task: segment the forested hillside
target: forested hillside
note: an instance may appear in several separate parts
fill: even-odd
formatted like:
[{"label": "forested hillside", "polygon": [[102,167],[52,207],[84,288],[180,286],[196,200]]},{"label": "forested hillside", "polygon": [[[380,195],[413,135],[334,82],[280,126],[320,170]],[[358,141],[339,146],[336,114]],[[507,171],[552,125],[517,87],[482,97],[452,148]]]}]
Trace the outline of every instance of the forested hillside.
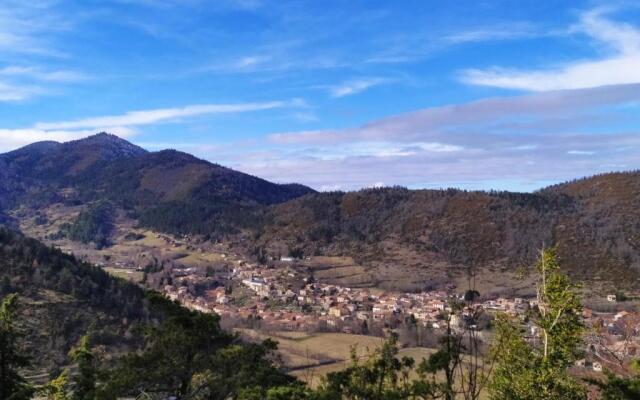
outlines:
[{"label": "forested hillside", "polygon": [[97,344],[112,347],[110,351],[116,352],[136,344],[132,334],[136,327],[151,316],[143,289],[135,285],[110,276],[101,269],[79,262],[75,258],[5,228],[0,228],[0,294],[4,296],[16,292],[20,297],[21,311],[25,317],[23,327],[29,340],[28,352],[33,358],[37,370],[50,371],[68,363],[68,352],[86,332],[92,332]]},{"label": "forested hillside", "polygon": [[0,156],[0,212],[6,212],[19,206],[37,209],[56,203],[75,205],[106,201],[138,218],[142,224],[160,230],[177,233],[230,233],[244,227],[255,226],[263,206],[283,202],[313,192],[310,188],[295,184],[279,185],[199,159],[188,154],[172,150],[151,153],[113,135],[103,133],[84,139],[67,143],[45,142],[37,143]]},{"label": "forested hillside", "polygon": [[220,328],[217,316],[187,310],[156,293],[144,291],[138,286],[110,276],[101,270],[7,229],[0,227],[0,356],[2,372],[0,376],[0,399],[22,400],[30,398],[34,390],[49,397],[70,392],[82,399],[111,399],[144,393],[185,397],[205,390],[216,399],[236,398],[242,390],[251,390],[255,393],[265,393],[271,386],[286,385],[295,381],[273,363],[271,353],[275,347],[273,342],[249,344]]},{"label": "forested hillside", "polygon": [[410,289],[444,285],[461,276],[483,272],[494,277],[504,273],[514,274],[521,267],[530,265],[541,247],[557,245],[566,269],[575,279],[623,287],[640,287],[640,172],[612,173],[546,188],[535,193],[479,192],[455,190],[409,190],[401,188],[368,189],[355,192],[317,193],[304,186],[275,184],[172,150],[150,153],[114,136],[100,134],[78,141],[60,144],[51,142],[38,143],[0,156],[0,220],[12,224],[9,214],[19,220],[21,212],[13,212],[19,207],[32,213],[57,203],[83,209],[80,215],[60,230],[60,234],[77,241],[102,247],[110,245],[112,215],[117,212],[144,227],[175,234],[198,234],[205,238],[242,241],[248,252],[276,257],[289,254],[300,256],[326,255],[354,257],[374,279],[374,284]]},{"label": "forested hillside", "polygon": [[531,265],[541,248],[557,245],[564,267],[575,279],[612,281],[621,287],[637,286],[640,266],[640,172],[608,174],[548,188],[535,193],[475,192],[456,190],[409,190],[401,188],[371,189],[348,193],[339,192],[314,194],[272,207],[257,240],[257,245],[273,253],[285,254],[293,248],[305,255],[352,255],[361,263],[378,268],[385,265],[395,265],[398,271],[410,266],[413,270],[425,269],[445,280],[452,271],[480,269],[511,270]]}]

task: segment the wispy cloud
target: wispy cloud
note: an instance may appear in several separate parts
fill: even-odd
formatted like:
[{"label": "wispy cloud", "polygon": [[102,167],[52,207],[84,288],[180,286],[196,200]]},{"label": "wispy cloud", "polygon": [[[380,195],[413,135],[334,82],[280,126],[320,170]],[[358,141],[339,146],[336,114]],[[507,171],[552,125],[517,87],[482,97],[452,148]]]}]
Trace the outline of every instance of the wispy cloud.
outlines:
[{"label": "wispy cloud", "polygon": [[[46,140],[66,141],[83,137],[101,131],[107,131],[122,137],[133,137],[139,132],[135,129],[140,126],[172,123],[184,120],[186,118],[206,115],[242,113],[283,108],[300,108],[304,103],[300,98],[286,101],[276,101],[256,103],[210,104],[191,105],[180,107],[133,111],[118,115],[101,116],[68,121],[48,122],[39,122],[28,128],[10,129],[0,129],[0,149],[7,149],[37,141]],[[3,95],[2,87],[0,84],[0,101]],[[13,97],[18,97],[20,93],[14,93]],[[12,94],[7,91],[6,96]]]},{"label": "wispy cloud", "polygon": [[[521,128],[513,132],[516,125],[520,123],[528,125],[527,134],[550,122],[555,125],[561,120],[564,124],[563,130],[592,125],[594,121],[584,115],[587,111],[614,105],[631,104],[640,101],[640,84],[633,84],[587,89],[559,91],[532,94],[520,96],[488,98],[466,103],[433,107],[372,121],[359,127],[336,130],[322,130],[295,132],[284,132],[271,134],[269,138],[272,142],[282,144],[314,144],[378,140],[386,140],[411,141],[427,139],[445,143],[456,137],[452,132],[486,130],[490,132],[503,134],[507,137],[516,137]],[[487,135],[476,138],[480,141],[486,139]],[[581,114],[581,118],[572,118],[577,114]]]},{"label": "wispy cloud", "polygon": [[90,78],[85,74],[71,70],[48,70],[32,66],[8,66],[0,69],[0,76],[11,77],[23,77],[45,82],[62,82],[64,83],[84,81]]},{"label": "wispy cloud", "polygon": [[132,111],[120,115],[102,116],[69,121],[57,122],[44,122],[38,123],[33,127],[44,130],[58,129],[106,128],[120,126],[133,126],[146,125],[171,122],[181,118],[215,114],[236,113],[265,110],[280,108],[287,106],[294,106],[299,103],[292,101],[287,102],[283,101],[272,101],[274,102],[252,103],[224,104],[212,104],[192,105],[176,108],[170,108],[136,111]]},{"label": "wispy cloud", "polygon": [[533,91],[543,91],[588,88],[609,85],[616,85],[640,82],[640,26],[634,26],[606,18],[608,10],[600,8],[583,14],[579,23],[570,30],[575,33],[585,34],[602,47],[604,51],[611,53],[608,57],[596,60],[581,60],[564,66],[539,69],[535,70],[516,70],[500,67],[494,67],[487,69],[469,69],[461,72],[461,80],[466,83],[476,85]]},{"label": "wispy cloud", "polygon": [[534,37],[538,37],[551,34],[548,32],[543,32],[529,23],[524,23],[514,23],[507,25],[501,25],[461,31],[444,36],[442,40],[444,44],[448,45],[472,43],[511,40]]},{"label": "wispy cloud", "polygon": [[[31,128],[26,128],[22,129],[0,129],[0,150],[5,151],[36,142],[41,141],[53,141],[64,142],[79,139],[97,133],[95,130],[78,130],[74,131],[58,130],[46,130]],[[131,132],[124,129],[112,129],[111,132],[119,136],[124,137],[131,136]]]},{"label": "wispy cloud", "polygon": [[[640,116],[630,117],[628,107],[635,108],[640,100],[640,84],[530,94],[521,96],[491,98],[466,103],[429,108],[373,121],[358,127],[343,129],[275,133],[268,138],[274,147],[270,153],[258,152],[238,163],[238,167],[250,173],[261,173],[268,178],[284,181],[297,180],[317,188],[328,187],[336,183],[335,176],[343,177],[342,189],[355,189],[380,181],[417,187],[446,186],[456,182],[467,188],[487,188],[504,185],[507,179],[510,186],[530,190],[541,186],[541,182],[551,182],[588,174],[608,171],[612,168],[609,160],[616,159],[617,170],[639,168],[640,134],[635,128],[640,122]],[[624,121],[623,126],[611,122]]]},{"label": "wispy cloud", "polygon": [[357,94],[367,90],[371,88],[388,82],[389,81],[383,78],[371,77],[373,78],[361,78],[347,81],[337,85],[329,87],[329,91],[333,97],[338,98]]},{"label": "wispy cloud", "polygon": [[14,102],[27,100],[35,97],[53,93],[58,86],[62,84],[76,83],[88,80],[88,76],[79,72],[70,70],[49,70],[32,66],[8,66],[0,69],[0,102]]},{"label": "wispy cloud", "polygon": [[32,97],[43,93],[45,91],[43,89],[36,86],[26,85],[16,85],[9,83],[0,81],[0,102],[10,102],[21,101],[26,100]]},{"label": "wispy cloud", "polygon": [[52,37],[54,33],[68,30],[72,24],[73,18],[69,16],[62,16],[56,11],[56,1],[33,1],[7,0],[0,3],[0,52],[59,57],[64,53],[52,44]]}]

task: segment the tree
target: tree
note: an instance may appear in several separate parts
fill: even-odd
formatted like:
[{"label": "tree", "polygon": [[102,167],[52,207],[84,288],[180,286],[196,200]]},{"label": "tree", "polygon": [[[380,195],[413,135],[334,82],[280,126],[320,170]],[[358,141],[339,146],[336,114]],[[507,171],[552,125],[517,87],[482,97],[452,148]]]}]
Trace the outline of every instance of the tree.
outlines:
[{"label": "tree", "polygon": [[[462,342],[462,336],[454,333],[452,325],[452,316],[460,312],[462,305],[456,302],[451,302],[451,311],[443,315],[446,326],[445,334],[440,340],[440,348],[427,359],[423,360],[417,369],[422,375],[429,374],[431,378],[429,381],[431,387],[439,392],[441,397],[447,400],[453,400],[456,395],[455,385],[457,372],[462,360],[462,353],[464,349]],[[438,381],[436,377],[438,372],[442,372],[445,378],[444,381]],[[437,395],[433,394],[434,398]]]},{"label": "tree", "polygon": [[397,338],[396,334],[391,334],[382,346],[369,355],[368,359],[364,363],[360,363],[354,347],[351,356],[351,365],[344,370],[328,374],[315,396],[320,399],[371,400],[410,399],[414,389],[408,375],[415,365],[413,358],[405,357],[398,359],[398,351]]},{"label": "tree", "polygon": [[72,400],[69,389],[70,385],[69,378],[69,371],[65,369],[58,377],[52,380],[39,390],[38,392],[48,400]]},{"label": "tree", "polygon": [[150,297],[153,307],[163,308],[165,316],[161,325],[148,327],[143,351],[124,356],[117,367],[111,371],[106,384],[98,389],[98,398],[110,399],[125,396],[138,396],[142,394],[164,398],[222,400],[238,397],[242,388],[257,393],[264,398],[269,387],[286,386],[296,380],[276,367],[273,359],[276,343],[270,340],[260,344],[242,343],[236,337],[221,330],[218,316],[187,310],[154,293]]},{"label": "tree", "polygon": [[142,393],[154,394],[162,396],[174,396],[179,400],[191,395],[198,386],[193,384],[198,374],[210,368],[218,351],[230,343],[232,337],[221,330],[217,316],[191,311],[181,308],[158,295],[152,295],[151,300],[155,307],[165,308],[168,315],[161,326],[149,326],[146,331],[146,343],[144,351],[140,353],[130,353],[123,357],[118,367],[112,371],[109,381],[103,391],[102,397],[111,398],[126,395],[138,396]]},{"label": "tree", "polygon": [[[219,351],[211,365],[200,374],[202,378],[199,387],[199,398],[205,398],[209,400],[222,400],[239,397],[248,399],[254,397],[261,399],[265,399],[270,388],[275,387],[285,388],[294,383],[300,385],[296,380],[279,369],[275,367],[273,357],[274,353],[277,348],[277,343],[269,339],[259,344],[252,343],[230,345]],[[294,390],[294,386],[290,386],[291,393],[299,390]]]},{"label": "tree", "polygon": [[8,276],[4,276],[2,280],[2,283],[0,283],[0,294],[2,294],[6,295],[10,294],[13,290],[11,283],[11,282]]},{"label": "tree", "polygon": [[14,320],[17,310],[17,294],[11,294],[4,298],[0,306],[0,400],[15,400],[30,399],[34,391],[32,387],[19,372],[20,369],[29,366],[29,358],[25,356],[23,351],[19,345],[19,340],[21,336],[15,325]]},{"label": "tree", "polygon": [[85,334],[80,340],[79,345],[73,349],[70,354],[73,361],[77,363],[78,367],[78,374],[74,377],[73,382],[74,389],[73,392],[73,400],[92,400],[95,398],[96,382],[96,368],[94,365],[94,356],[89,345],[89,337]]},{"label": "tree", "polygon": [[492,352],[496,360],[495,369],[489,386],[491,398],[495,400],[518,399],[522,400],[547,399],[586,399],[586,389],[567,374],[567,369],[576,358],[583,328],[580,317],[581,305],[576,291],[577,287],[560,271],[555,250],[542,250],[537,266],[540,275],[537,287],[537,306],[532,310],[530,318],[534,328],[535,336],[538,340],[533,343],[526,340],[520,326],[511,318],[506,315],[498,316],[496,337],[493,344]]}]

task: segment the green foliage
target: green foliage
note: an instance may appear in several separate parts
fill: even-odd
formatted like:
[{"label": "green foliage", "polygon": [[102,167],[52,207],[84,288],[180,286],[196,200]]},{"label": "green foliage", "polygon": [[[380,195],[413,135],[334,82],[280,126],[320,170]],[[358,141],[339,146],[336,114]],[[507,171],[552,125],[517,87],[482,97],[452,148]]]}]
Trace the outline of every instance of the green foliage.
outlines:
[{"label": "green foliage", "polygon": [[25,356],[19,343],[22,336],[16,327],[14,322],[18,306],[16,294],[11,294],[4,298],[0,304],[0,400],[15,400],[30,399],[34,390],[20,373],[20,369],[30,365],[29,358]]},{"label": "green foliage", "polygon": [[[396,335],[392,334],[382,346],[369,355],[368,359],[364,363],[360,362],[354,349],[352,353],[351,365],[344,370],[328,374],[321,386],[317,391],[308,395],[310,399],[379,400],[422,399],[434,399],[442,395],[442,385],[435,383],[435,377],[442,367],[438,361],[433,357],[428,361],[424,361],[416,371],[415,359],[408,357],[398,358],[398,348]],[[413,380],[409,378],[412,371],[418,372],[419,379]],[[431,369],[424,366],[430,365]],[[431,378],[426,378],[428,373]]]},{"label": "green foliage", "polygon": [[80,213],[72,224],[65,224],[61,227],[60,234],[74,241],[85,243],[94,243],[99,249],[110,245],[110,235],[113,229],[114,210],[112,205],[107,202],[101,201],[92,205],[85,211]]},{"label": "green foliage", "polygon": [[70,386],[69,371],[65,369],[58,377],[48,382],[45,386],[38,390],[38,394],[44,397],[48,400],[71,400],[74,398],[70,393]]},{"label": "green foliage", "polygon": [[584,330],[581,317],[582,307],[577,291],[578,287],[572,284],[567,276],[560,272],[555,249],[550,249],[542,252],[538,265],[540,280],[538,287],[538,309],[533,311],[531,318],[534,323],[542,332],[543,356],[545,362],[557,368],[565,368],[572,364],[575,359],[578,345],[582,340],[582,334]]},{"label": "green foliage", "polygon": [[144,290],[134,284],[111,276],[101,269],[82,262],[58,250],[50,248],[35,240],[27,238],[16,232],[0,227],[0,282],[8,282],[10,287],[9,293],[16,293],[26,300],[20,304],[29,316],[28,322],[19,325],[28,339],[23,341],[24,346],[23,353],[32,356],[34,365],[39,369],[57,369],[64,364],[70,348],[76,345],[83,334],[91,330],[93,343],[105,346],[108,352],[117,345],[119,351],[134,349],[141,344],[141,339],[133,335],[135,327],[150,317],[158,318],[162,316],[151,313],[145,298]]},{"label": "green foliage", "polygon": [[408,387],[400,387],[398,376],[404,367],[396,357],[398,350],[396,336],[391,336],[380,349],[375,350],[364,364],[360,362],[353,348],[351,365],[345,370],[329,374],[324,382],[320,391],[325,398],[348,399],[368,399],[375,400],[391,398],[399,398],[404,394],[408,394]]},{"label": "green foliage", "polygon": [[623,377],[617,376],[609,371],[605,371],[605,375],[606,379],[604,381],[594,380],[589,380],[589,382],[599,387],[601,391],[601,400],[631,400],[640,399],[640,376],[637,375],[632,377]]},{"label": "green foliage", "polygon": [[89,337],[85,334],[81,339],[79,345],[73,349],[70,353],[72,360],[77,363],[78,368],[78,372],[73,381],[74,390],[73,393],[73,400],[93,400],[95,397],[96,383],[96,379],[97,370],[94,364],[94,356],[89,345]]},{"label": "green foliage", "polygon": [[11,285],[13,291],[27,295],[36,295],[39,290],[44,289],[53,290],[72,295],[85,302],[85,306],[99,307],[103,310],[117,312],[122,317],[127,317],[132,319],[141,317],[145,313],[144,296],[144,291],[136,285],[111,276],[100,268],[84,263],[79,262],[75,257],[65,254],[58,250],[50,248],[35,240],[27,238],[16,232],[0,227],[0,258],[5,262],[0,270],[0,279],[11,278],[15,282]]},{"label": "green foliage", "polygon": [[269,356],[275,349],[275,343],[270,341],[260,344],[242,344],[234,337],[221,330],[217,316],[187,310],[167,301],[158,295],[151,295],[150,300],[155,308],[163,308],[166,318],[160,326],[149,326],[146,332],[146,343],[144,351],[140,353],[131,353],[123,357],[117,368],[110,372],[108,381],[101,391],[100,398],[114,398],[118,396],[137,396],[143,393],[182,398],[225,399],[239,395],[241,389],[254,388],[264,395],[267,389],[273,386],[287,385],[295,380],[276,369]]},{"label": "green foliage", "polygon": [[499,316],[496,326],[497,330],[492,349],[496,362],[489,389],[492,400],[531,400],[543,398],[551,400],[558,399],[586,399],[586,389],[568,375],[567,368],[575,359],[583,328],[580,318],[581,305],[575,289],[566,276],[561,274],[554,250],[546,250],[542,254],[538,263],[540,278],[538,286],[538,308],[532,313],[531,320],[538,329],[539,345],[534,345],[526,340],[517,322],[504,315]]}]

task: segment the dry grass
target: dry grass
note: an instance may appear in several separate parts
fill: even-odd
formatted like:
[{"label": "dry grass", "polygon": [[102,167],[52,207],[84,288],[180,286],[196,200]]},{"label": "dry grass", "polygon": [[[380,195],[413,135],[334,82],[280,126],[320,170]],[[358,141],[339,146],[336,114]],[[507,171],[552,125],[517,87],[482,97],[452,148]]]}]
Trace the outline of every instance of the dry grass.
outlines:
[{"label": "dry grass", "polygon": [[[355,348],[358,357],[363,360],[376,349],[384,343],[384,339],[370,336],[355,335],[338,333],[316,333],[312,334],[299,332],[276,332],[267,334],[250,330],[241,330],[243,335],[260,340],[270,338],[278,341],[278,352],[283,362],[287,367],[292,368],[291,374],[306,382],[314,387],[321,383],[321,378],[329,373],[345,369],[351,362],[351,349]],[[399,357],[407,356],[412,357],[418,362],[432,354],[434,350],[423,348],[404,348],[399,351]]]},{"label": "dry grass", "polygon": [[137,271],[129,269],[125,269],[112,267],[104,267],[103,269],[108,273],[112,275],[132,282],[137,283],[141,282],[143,275],[142,271]]},{"label": "dry grass", "polygon": [[315,277],[321,281],[329,282],[337,285],[353,287],[368,287],[372,285],[373,281],[372,277],[368,271],[361,265],[357,264],[351,257],[335,257],[322,256],[318,257],[314,257],[310,260],[306,261],[304,265],[314,271]]}]

